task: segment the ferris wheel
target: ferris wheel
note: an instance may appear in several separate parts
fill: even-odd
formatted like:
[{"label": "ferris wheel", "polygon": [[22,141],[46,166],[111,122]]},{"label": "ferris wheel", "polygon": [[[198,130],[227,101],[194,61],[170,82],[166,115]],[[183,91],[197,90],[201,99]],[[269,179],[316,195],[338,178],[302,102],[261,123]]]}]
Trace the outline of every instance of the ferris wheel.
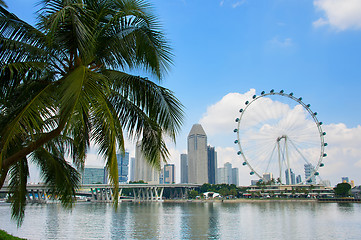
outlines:
[{"label": "ferris wheel", "polygon": [[239,124],[233,132],[237,133],[237,139],[233,142],[238,145],[239,149],[237,153],[243,161],[242,165],[249,167],[251,176],[255,177],[260,181],[270,181],[281,184],[315,184],[315,176],[319,175],[318,169],[324,166],[323,160],[327,155],[324,150],[327,145],[324,139],[326,133],[321,129],[322,123],[317,118],[317,112],[313,112],[310,105],[303,102],[301,97],[296,98],[293,93],[286,93],[282,90],[276,93],[273,89],[268,93],[262,92],[260,96],[255,95],[248,101],[244,102],[244,107],[239,110],[240,116],[235,121]]}]

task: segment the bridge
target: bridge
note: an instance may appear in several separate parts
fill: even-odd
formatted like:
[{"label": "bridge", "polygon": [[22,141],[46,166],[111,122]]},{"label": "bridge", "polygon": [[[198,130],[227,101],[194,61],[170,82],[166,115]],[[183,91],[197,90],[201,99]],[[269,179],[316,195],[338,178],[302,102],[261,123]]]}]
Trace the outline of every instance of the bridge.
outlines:
[{"label": "bridge", "polygon": [[[201,184],[119,184],[119,197],[118,202],[121,202],[126,196],[122,196],[123,189],[132,189],[133,195],[132,201],[140,202],[159,201],[163,201],[163,194],[165,189],[170,190],[170,195],[173,197],[183,198],[187,198],[189,191],[201,186]],[[84,184],[79,187],[76,191],[76,196],[84,196],[93,202],[111,202],[115,199],[113,199],[114,186],[109,184]],[[44,203],[48,202],[50,198],[51,194],[50,190],[48,186],[43,184],[36,184],[32,185],[28,184],[27,187],[27,201],[31,202]],[[8,186],[3,186],[0,190],[0,192],[5,193],[9,192]]]}]

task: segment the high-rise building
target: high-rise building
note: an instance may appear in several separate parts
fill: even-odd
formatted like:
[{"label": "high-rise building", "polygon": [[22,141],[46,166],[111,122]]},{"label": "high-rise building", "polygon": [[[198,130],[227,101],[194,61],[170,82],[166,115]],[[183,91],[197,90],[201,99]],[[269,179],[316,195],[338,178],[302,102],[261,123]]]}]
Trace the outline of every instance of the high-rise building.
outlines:
[{"label": "high-rise building", "polygon": [[232,168],[232,179],[231,184],[233,184],[237,186],[239,185],[239,173],[238,168]]},{"label": "high-rise building", "polygon": [[105,171],[105,168],[101,167],[85,167],[83,172],[82,175],[82,184],[102,184],[107,183]]},{"label": "high-rise building", "polygon": [[302,182],[302,180],[301,175],[297,175],[296,180],[296,184],[298,184]]},{"label": "high-rise building", "polygon": [[128,180],[128,175],[129,167],[128,169],[129,161],[129,152],[125,152],[124,154],[116,154],[117,158],[118,166],[118,172],[119,180],[118,182],[122,183],[126,183]]},{"label": "high-rise building", "polygon": [[263,173],[263,181],[267,183],[268,182],[270,182],[273,178],[273,174],[271,173]]},{"label": "high-rise building", "polygon": [[187,154],[182,154],[180,155],[181,165],[181,183],[188,183],[188,159]]},{"label": "high-rise building", "polygon": [[135,159],[133,156],[130,160],[130,179],[128,180],[132,181],[135,181]]},{"label": "high-rise building", "polygon": [[313,175],[314,169],[314,168],[312,164],[309,163],[304,165],[305,175],[306,183],[309,184],[313,185],[316,184],[316,180],[314,174]]},{"label": "high-rise building", "polygon": [[205,132],[200,124],[194,124],[188,136],[188,182],[191,183],[202,184],[208,182],[208,168],[207,145],[207,137]]},{"label": "high-rise building", "polygon": [[222,184],[227,182],[226,179],[225,168],[217,168],[217,179],[216,183],[218,184]]},{"label": "high-rise building", "polygon": [[138,181],[142,180],[145,182],[152,184],[159,184],[160,166],[158,170],[158,168],[150,165],[145,159],[141,151],[141,145],[139,141],[136,145],[135,162],[135,170],[134,181]]},{"label": "high-rise building", "polygon": [[289,174],[288,169],[285,170],[286,185],[290,185],[290,184],[294,185],[296,183],[295,178],[295,173],[291,170],[293,169],[290,169],[290,173],[291,177],[290,176],[291,184],[289,181],[288,172]]},{"label": "high-rise building", "polygon": [[216,182],[217,168],[217,152],[216,152],[214,147],[209,146],[207,147],[208,163],[208,183],[213,184],[217,183]]},{"label": "high-rise building", "polygon": [[349,183],[349,178],[347,177],[342,177],[342,183]]},{"label": "high-rise building", "polygon": [[163,170],[163,183],[166,184],[171,184],[175,182],[175,165],[173,164],[165,164]]},{"label": "high-rise building", "polygon": [[217,171],[217,184],[235,184],[237,187],[239,184],[239,175],[238,168],[232,168],[232,164],[228,162],[226,163],[225,163],[223,168],[218,168]]},{"label": "high-rise building", "polygon": [[256,184],[260,181],[258,180],[251,180],[251,186],[253,186],[258,185]]},{"label": "high-rise building", "polygon": [[162,169],[159,174],[159,184],[164,184],[164,169]]},{"label": "high-rise building", "polygon": [[224,165],[225,171],[225,178],[226,182],[224,183],[228,184],[231,184],[232,178],[232,164],[228,162],[227,161]]}]

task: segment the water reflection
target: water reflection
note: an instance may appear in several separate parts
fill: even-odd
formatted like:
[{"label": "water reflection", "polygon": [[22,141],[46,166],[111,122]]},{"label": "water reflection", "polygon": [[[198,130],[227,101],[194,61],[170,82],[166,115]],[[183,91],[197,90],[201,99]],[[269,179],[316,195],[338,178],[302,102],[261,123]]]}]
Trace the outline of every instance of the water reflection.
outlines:
[{"label": "water reflection", "polygon": [[349,203],[336,204],[338,203],[266,202],[244,203],[217,203],[208,202],[204,203],[121,203],[116,211],[110,204],[77,204],[72,211],[66,211],[57,204],[39,205],[29,205],[26,210],[26,215],[23,226],[17,230],[15,223],[10,220],[10,205],[0,205],[0,228],[18,236],[30,239],[232,239],[336,239],[358,239],[361,235],[361,204]]}]

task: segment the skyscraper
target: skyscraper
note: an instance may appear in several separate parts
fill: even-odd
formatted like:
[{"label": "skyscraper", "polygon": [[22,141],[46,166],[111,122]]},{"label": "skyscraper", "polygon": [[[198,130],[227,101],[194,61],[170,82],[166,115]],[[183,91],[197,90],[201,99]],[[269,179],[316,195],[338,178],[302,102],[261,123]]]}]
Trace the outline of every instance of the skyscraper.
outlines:
[{"label": "skyscraper", "polygon": [[217,164],[217,152],[216,152],[214,147],[209,146],[207,147],[208,163],[208,183],[213,184],[217,183],[216,182]]},{"label": "skyscraper", "polygon": [[226,179],[225,168],[217,168],[217,179],[216,183],[219,184],[227,183]]},{"label": "skyscraper", "polygon": [[130,181],[134,181],[135,179],[135,158],[132,157],[130,160],[130,177],[129,179]]},{"label": "skyscraper", "polygon": [[160,170],[155,167],[150,165],[145,159],[141,151],[141,146],[139,141],[136,145],[135,162],[135,181],[143,180],[145,182],[152,184],[158,184],[159,182],[159,178]]},{"label": "skyscraper", "polygon": [[232,178],[232,164],[228,162],[227,161],[224,165],[225,171],[225,178],[226,182],[224,183],[231,184]]},{"label": "skyscraper", "polygon": [[286,185],[290,185],[290,184],[294,185],[296,181],[295,180],[295,173],[291,170],[293,169],[290,169],[290,173],[291,175],[290,180],[291,178],[291,183],[289,183],[288,173],[288,169],[285,170]]},{"label": "skyscraper", "polygon": [[85,167],[83,172],[82,175],[82,184],[102,184],[107,183],[106,180],[105,168],[103,167]]},{"label": "skyscraper", "polygon": [[273,178],[273,174],[271,173],[263,173],[263,181],[267,183],[268,182],[270,182]]},{"label": "skyscraper", "polygon": [[[308,179],[307,181],[305,182],[308,184],[312,184],[310,185],[316,184],[316,180],[314,174],[313,176],[314,169],[313,165],[309,163],[304,165],[305,173],[305,179]],[[311,178],[309,179],[307,178]]]},{"label": "skyscraper", "polygon": [[301,175],[298,175],[296,178],[296,184],[303,182],[302,181]]},{"label": "skyscraper", "polygon": [[163,183],[166,184],[171,184],[175,182],[175,165],[173,164],[165,164],[163,170]]},{"label": "skyscraper", "polygon": [[238,168],[232,168],[232,179],[231,184],[233,184],[237,186],[239,185],[239,173]]},{"label": "skyscraper", "polygon": [[239,184],[239,175],[238,168],[232,168],[232,164],[228,162],[226,163],[225,163],[223,168],[218,168],[217,171],[217,184],[235,184],[237,187]]},{"label": "skyscraper", "polygon": [[188,136],[188,182],[191,183],[202,184],[208,182],[208,168],[207,145],[207,137],[204,130],[200,124],[194,124]]},{"label": "skyscraper", "polygon": [[128,169],[129,161],[129,152],[125,152],[123,156],[123,154],[116,154],[117,158],[118,166],[118,172],[119,180],[118,182],[124,183],[128,181],[128,173],[129,167]]},{"label": "skyscraper", "polygon": [[188,183],[188,159],[187,154],[182,154],[180,155],[181,165],[181,183]]}]

